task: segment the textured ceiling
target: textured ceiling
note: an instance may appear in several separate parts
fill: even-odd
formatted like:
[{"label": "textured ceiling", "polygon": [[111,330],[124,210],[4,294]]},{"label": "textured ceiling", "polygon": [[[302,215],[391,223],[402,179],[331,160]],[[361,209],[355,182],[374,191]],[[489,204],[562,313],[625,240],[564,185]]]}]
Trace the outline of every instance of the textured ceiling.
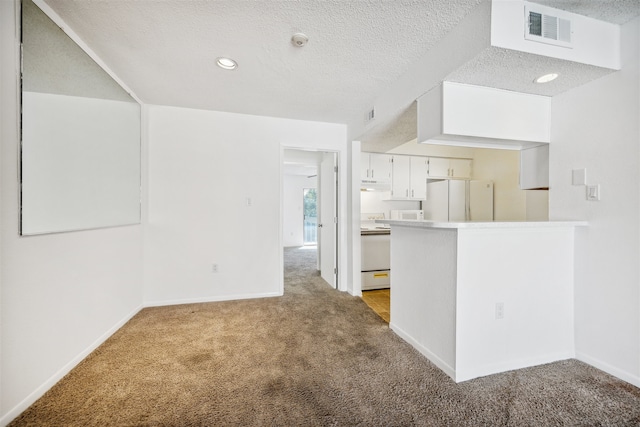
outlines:
[{"label": "textured ceiling", "polygon": [[73,96],[80,96],[123,101],[128,102],[135,102],[121,87],[72,40],[37,7],[29,0],[23,0],[22,5],[22,90],[30,92],[51,93]]},{"label": "textured ceiling", "polygon": [[[613,70],[559,59],[495,47],[489,47],[481,52],[473,59],[447,76],[445,80],[449,81],[503,89],[517,92],[528,93],[546,96],[553,96],[573,88],[577,87],[613,72]],[[535,84],[533,79],[551,72],[558,73],[561,77],[551,82],[543,84]]]},{"label": "textured ceiling", "polygon": [[[358,111],[364,112],[382,90],[398,78],[414,62],[423,55],[481,0],[360,0],[356,1],[334,0],[249,0],[189,0],[124,1],[46,0],[48,4],[144,102],[288,118],[344,123]],[[218,56],[229,56],[239,63],[238,70],[226,71],[215,66]],[[295,32],[303,32],[310,38],[306,47],[296,48],[289,41]]]},{"label": "textured ceiling", "polygon": [[[476,6],[490,0],[146,0],[39,0],[46,2],[144,102],[148,103],[327,122],[346,123],[364,114],[381,94],[416,62],[428,56],[433,47]],[[553,95],[595,79],[609,71],[495,48],[488,48],[448,76],[449,80],[546,95]],[[542,4],[618,24],[627,22],[640,14],[640,0],[537,0]],[[370,130],[360,138],[365,149],[383,140],[397,145],[415,138],[415,105],[396,113],[393,119]],[[564,79],[545,85],[531,85],[531,79],[517,72],[524,69],[539,71],[550,69],[561,70]],[[226,71],[214,66],[218,56],[230,56],[239,62],[238,70]],[[295,32],[306,33],[310,41],[304,48],[296,48],[289,41]],[[434,63],[448,59],[434,56]]]}]

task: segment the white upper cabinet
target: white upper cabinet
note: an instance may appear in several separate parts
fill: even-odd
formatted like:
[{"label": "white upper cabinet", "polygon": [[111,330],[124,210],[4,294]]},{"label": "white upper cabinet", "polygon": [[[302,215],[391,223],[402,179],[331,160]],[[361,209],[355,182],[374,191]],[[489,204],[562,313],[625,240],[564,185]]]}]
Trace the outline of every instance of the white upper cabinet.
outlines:
[{"label": "white upper cabinet", "polygon": [[410,193],[410,157],[406,156],[394,156],[392,164],[393,165],[392,172],[392,186],[391,199],[409,199]]},{"label": "white upper cabinet", "polygon": [[441,178],[441,177],[445,178],[449,177],[450,170],[449,161],[451,159],[445,158],[428,158],[428,176],[431,177]]},{"label": "white upper cabinet", "polygon": [[373,182],[391,182],[392,166],[392,156],[390,155],[375,153],[369,153],[363,152],[361,155],[361,171],[360,175],[362,181]]},{"label": "white upper cabinet", "polygon": [[417,200],[426,200],[428,171],[428,157],[410,157],[410,198]]},{"label": "white upper cabinet", "polygon": [[467,179],[471,178],[472,170],[472,160],[468,159],[450,159],[451,178]]},{"label": "white upper cabinet", "polygon": [[372,175],[371,177],[375,180],[390,181],[392,174],[392,156],[384,154],[376,154],[372,153],[370,156],[370,166]]},{"label": "white upper cabinet", "polygon": [[428,161],[428,157],[408,156],[401,156],[393,156],[392,183],[392,187],[391,198],[397,200],[426,200],[426,195],[427,165]]},{"label": "white upper cabinet", "polygon": [[428,178],[470,179],[471,177],[472,159],[444,158],[437,158],[433,157],[428,159]]}]

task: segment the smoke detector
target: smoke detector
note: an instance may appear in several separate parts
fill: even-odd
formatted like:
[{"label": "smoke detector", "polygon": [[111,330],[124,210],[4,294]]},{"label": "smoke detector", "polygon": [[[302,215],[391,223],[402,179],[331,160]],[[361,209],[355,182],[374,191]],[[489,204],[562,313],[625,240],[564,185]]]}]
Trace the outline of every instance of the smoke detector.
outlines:
[{"label": "smoke detector", "polygon": [[292,36],[291,40],[292,44],[296,47],[302,47],[306,45],[308,41],[308,37],[305,34],[301,33],[296,33]]}]

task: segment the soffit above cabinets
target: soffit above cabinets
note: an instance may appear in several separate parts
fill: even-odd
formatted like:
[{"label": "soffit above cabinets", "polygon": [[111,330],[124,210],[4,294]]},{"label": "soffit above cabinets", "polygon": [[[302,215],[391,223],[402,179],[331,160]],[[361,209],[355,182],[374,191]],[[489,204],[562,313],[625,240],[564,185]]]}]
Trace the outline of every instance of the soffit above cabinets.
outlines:
[{"label": "soffit above cabinets", "polygon": [[[439,80],[500,89],[516,92],[551,97],[588,83],[620,69],[620,27],[616,24],[629,21],[640,14],[640,4],[637,0],[614,2],[604,0],[601,5],[594,1],[546,1],[544,5],[522,1],[508,1],[493,1],[490,9],[475,8],[474,12],[484,14],[485,28],[491,32],[490,40],[467,60],[456,64]],[[380,120],[365,130],[361,138],[363,149],[382,152],[417,138],[417,123],[415,105],[408,102],[398,113],[388,115],[387,120]],[[568,47],[528,40],[525,36],[526,22],[526,7],[571,21],[571,42]],[[558,73],[561,77],[547,84],[536,84],[534,79],[550,72]],[[610,18],[614,23],[597,20],[600,16]],[[572,14],[572,10],[579,11],[589,17]],[[613,6],[617,13],[609,13],[607,6]],[[591,4],[590,8],[585,8],[585,3]],[[555,10],[549,7],[563,6]]]},{"label": "soffit above cabinets", "polygon": [[449,82],[445,82],[418,99],[417,122],[417,143],[424,143],[485,148],[520,149],[536,146],[550,142],[550,98],[542,96]]}]

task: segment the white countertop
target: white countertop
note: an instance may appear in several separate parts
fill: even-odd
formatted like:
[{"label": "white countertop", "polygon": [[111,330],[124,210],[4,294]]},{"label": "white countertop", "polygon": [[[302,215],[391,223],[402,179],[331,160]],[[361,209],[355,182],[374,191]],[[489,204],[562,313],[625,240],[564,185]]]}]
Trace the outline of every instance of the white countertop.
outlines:
[{"label": "white countertop", "polygon": [[585,221],[517,221],[471,222],[444,222],[424,220],[392,220],[386,219],[384,220],[376,220],[376,223],[383,223],[392,226],[400,226],[418,228],[470,229],[513,228],[540,228],[559,227],[584,226],[589,224]]}]

